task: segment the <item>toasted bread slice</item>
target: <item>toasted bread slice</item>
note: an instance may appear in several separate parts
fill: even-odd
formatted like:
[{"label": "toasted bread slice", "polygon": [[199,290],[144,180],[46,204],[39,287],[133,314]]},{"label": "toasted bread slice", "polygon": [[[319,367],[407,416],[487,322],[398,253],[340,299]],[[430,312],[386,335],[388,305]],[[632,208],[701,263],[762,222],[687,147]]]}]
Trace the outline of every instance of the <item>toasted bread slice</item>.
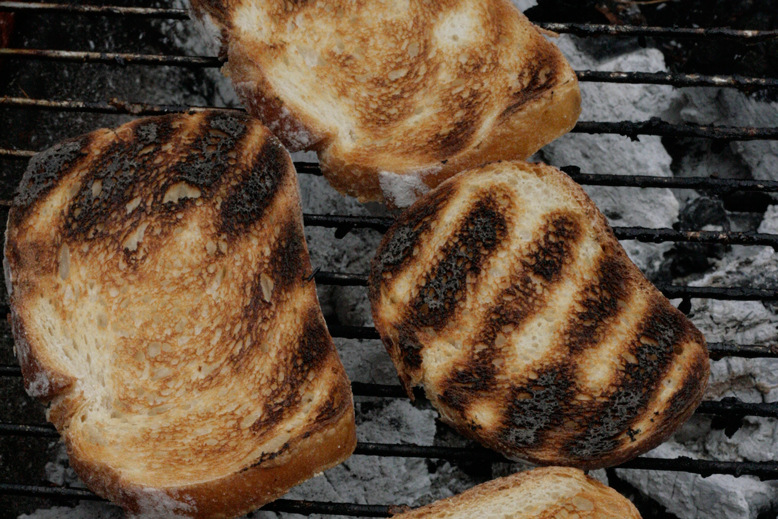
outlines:
[{"label": "toasted bread slice", "polygon": [[65,439],[73,467],[89,488],[132,512],[154,516],[229,517],[240,515],[278,497],[290,487],[347,458],[356,446],[351,389],[319,308],[303,233],[297,179],[289,154],[259,121],[212,112],[189,116],[176,115],[135,121],[113,130],[102,130],[62,143],[32,158],[9,216],[5,249],[5,268],[17,354],[28,393],[50,403],[48,416]]},{"label": "toasted bread slice", "polygon": [[228,60],[225,70],[250,113],[260,117],[290,150],[316,149],[325,176],[336,189],[365,201],[386,201],[397,206],[408,205],[418,195],[464,169],[499,159],[523,159],[573,127],[581,110],[577,77],[562,55],[508,0],[394,0],[292,2],[281,0],[191,0],[193,16],[210,27],[222,41]]},{"label": "toasted bread slice", "polygon": [[518,473],[508,477],[501,478],[479,485],[453,497],[441,500],[415,510],[395,516],[395,519],[506,519],[549,519],[553,518],[568,519],[641,519],[640,514],[631,502],[614,490],[576,469],[559,467],[546,467]]},{"label": "toasted bread slice", "polygon": [[603,217],[579,186],[553,167],[516,162],[499,162],[463,172],[433,190],[402,214],[383,239],[372,264],[369,292],[375,324],[410,396],[412,387],[421,384],[445,421],[464,434],[512,458],[522,458],[538,463],[594,468],[617,464],[657,446],[693,412],[703,396],[709,373],[709,361],[703,336],[632,264]]}]

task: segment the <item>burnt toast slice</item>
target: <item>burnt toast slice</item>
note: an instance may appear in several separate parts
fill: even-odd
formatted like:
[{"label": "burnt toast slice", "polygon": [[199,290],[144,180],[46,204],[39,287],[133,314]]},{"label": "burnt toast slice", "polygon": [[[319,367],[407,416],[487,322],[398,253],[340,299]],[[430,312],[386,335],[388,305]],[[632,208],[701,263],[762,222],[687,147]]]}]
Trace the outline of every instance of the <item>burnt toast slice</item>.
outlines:
[{"label": "burnt toast slice", "polygon": [[33,157],[9,214],[5,245],[5,271],[16,351],[28,393],[49,404],[48,417],[63,436],[73,468],[92,491],[121,505],[130,513],[156,517],[234,517],[254,509],[286,492],[290,487],[346,459],[356,446],[351,388],[319,308],[303,231],[297,178],[289,154],[261,123],[247,116],[208,112],[137,120],[113,130],[103,129],[59,144]]},{"label": "burnt toast slice", "polygon": [[476,517],[482,519],[549,519],[553,518],[602,519],[642,519],[639,513],[631,502],[614,490],[576,469],[560,467],[546,467],[518,473],[481,484],[455,496],[437,501],[426,506],[395,516],[396,519],[468,519]]},{"label": "burnt toast slice", "polygon": [[628,258],[604,218],[581,188],[563,173],[547,165],[501,161],[464,172],[435,188],[402,214],[384,237],[370,268],[369,293],[375,324],[410,397],[414,386],[421,385],[446,424],[504,455],[543,464],[567,465],[588,469],[616,465],[657,446],[688,418],[702,399],[709,375],[709,360],[703,336],[642,274]]},{"label": "burnt toast slice", "polygon": [[507,0],[448,0],[429,2],[422,0],[341,2],[334,0],[295,2],[279,0],[191,0],[192,17],[203,22],[221,43],[228,61],[224,69],[249,112],[262,119],[290,150],[317,150],[325,177],[337,190],[363,201],[385,201],[397,207],[406,206],[418,196],[461,170],[495,160],[524,159],[573,127],[580,112],[580,95],[576,75],[556,46],[551,43]]}]

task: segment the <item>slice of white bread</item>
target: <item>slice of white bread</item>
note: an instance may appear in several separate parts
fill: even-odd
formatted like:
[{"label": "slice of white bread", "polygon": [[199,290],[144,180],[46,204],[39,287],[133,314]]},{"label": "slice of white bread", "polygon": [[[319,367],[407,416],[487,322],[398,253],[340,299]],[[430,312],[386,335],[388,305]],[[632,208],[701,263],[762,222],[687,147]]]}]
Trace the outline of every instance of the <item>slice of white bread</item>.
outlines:
[{"label": "slice of white bread", "polygon": [[214,31],[229,59],[223,71],[229,76],[249,112],[261,118],[290,150],[312,149],[318,152],[324,175],[337,190],[368,202],[385,200],[396,206],[408,205],[416,196],[464,169],[499,159],[523,159],[573,127],[580,112],[580,94],[575,73],[558,50],[507,0],[371,0],[352,2],[329,0],[302,2],[283,0],[191,0],[192,15]]},{"label": "slice of white bread", "polygon": [[645,452],[662,442],[690,415],[702,399],[709,373],[709,360],[703,336],[642,274],[627,256],[601,214],[582,189],[566,175],[550,166],[503,161],[463,172],[439,186],[403,213],[385,236],[372,263],[369,292],[375,324],[410,396],[412,387],[421,384],[443,419],[462,433],[511,458],[523,458],[538,463],[594,468],[617,464]]},{"label": "slice of white bread", "polygon": [[291,159],[278,140],[256,120],[211,112],[188,116],[177,115],[137,120],[113,130],[102,130],[58,144],[32,158],[9,215],[5,247],[5,268],[16,351],[28,393],[50,404],[48,416],[66,441],[71,465],[91,490],[125,507],[130,513],[156,517],[234,517],[279,497],[292,486],[346,459],[356,446],[351,388],[319,308],[304,236],[297,180]]},{"label": "slice of white bread", "polygon": [[642,519],[639,513],[631,502],[614,490],[576,469],[559,467],[546,467],[518,473],[481,484],[460,494],[393,517],[397,519],[609,519]]}]

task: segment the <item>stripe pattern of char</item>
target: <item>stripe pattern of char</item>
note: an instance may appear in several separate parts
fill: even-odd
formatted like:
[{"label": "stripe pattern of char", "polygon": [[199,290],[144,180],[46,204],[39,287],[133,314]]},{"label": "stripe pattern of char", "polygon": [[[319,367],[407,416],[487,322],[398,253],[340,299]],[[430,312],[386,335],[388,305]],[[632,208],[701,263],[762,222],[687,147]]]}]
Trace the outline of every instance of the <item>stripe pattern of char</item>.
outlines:
[{"label": "stripe pattern of char", "polygon": [[407,211],[387,234],[374,261],[370,288],[376,324],[407,390],[421,384],[445,421],[466,435],[510,457],[589,468],[614,465],[656,446],[689,416],[700,400],[707,381],[708,361],[703,335],[645,279],[627,256],[598,211],[579,187],[554,168],[503,163],[468,172],[445,184]]}]

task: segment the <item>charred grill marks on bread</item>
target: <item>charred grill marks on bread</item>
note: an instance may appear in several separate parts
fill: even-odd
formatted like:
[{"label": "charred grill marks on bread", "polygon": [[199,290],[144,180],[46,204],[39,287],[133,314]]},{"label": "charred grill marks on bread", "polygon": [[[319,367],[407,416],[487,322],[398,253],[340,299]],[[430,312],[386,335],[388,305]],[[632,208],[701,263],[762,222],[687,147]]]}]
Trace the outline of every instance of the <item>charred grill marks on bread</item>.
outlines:
[{"label": "charred grill marks on bread", "polygon": [[65,439],[73,467],[91,489],[135,513],[173,513],[190,517],[237,516],[279,496],[292,486],[346,459],[355,447],[353,407],[349,384],[319,309],[314,285],[304,280],[312,272],[303,233],[297,178],[289,155],[264,126],[247,116],[209,112],[137,120],[113,130],[101,130],[58,145],[32,160],[9,215],[4,254],[16,347],[28,393],[50,403],[49,417]]},{"label": "charred grill marks on bread", "polygon": [[[375,323],[407,391],[420,384],[445,421],[464,433],[510,457],[591,468],[616,464],[656,446],[688,417],[701,399],[710,370],[703,336],[644,277],[630,261],[590,199],[565,174],[546,166],[503,161],[467,171],[448,181],[413,205],[387,233],[372,264],[369,289]],[[488,213],[489,231],[473,232],[475,220]]]}]

